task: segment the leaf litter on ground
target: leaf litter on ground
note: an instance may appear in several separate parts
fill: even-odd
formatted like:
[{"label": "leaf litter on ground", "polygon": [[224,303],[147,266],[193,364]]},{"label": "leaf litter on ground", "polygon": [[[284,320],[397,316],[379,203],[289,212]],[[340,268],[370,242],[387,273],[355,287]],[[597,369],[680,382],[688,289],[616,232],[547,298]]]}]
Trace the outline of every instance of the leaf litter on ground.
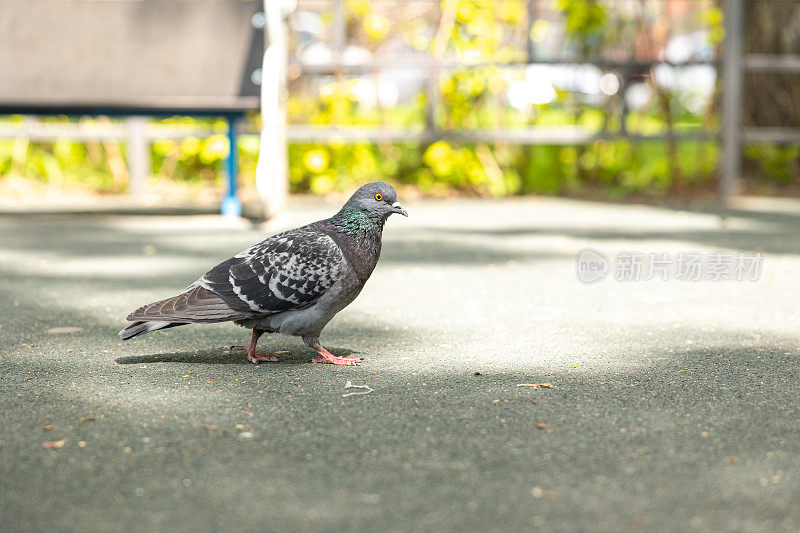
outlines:
[{"label": "leaf litter on ground", "polygon": [[227,433],[225,429],[214,426],[201,423],[198,423],[198,427],[199,427],[206,430],[210,432],[214,432]]}]

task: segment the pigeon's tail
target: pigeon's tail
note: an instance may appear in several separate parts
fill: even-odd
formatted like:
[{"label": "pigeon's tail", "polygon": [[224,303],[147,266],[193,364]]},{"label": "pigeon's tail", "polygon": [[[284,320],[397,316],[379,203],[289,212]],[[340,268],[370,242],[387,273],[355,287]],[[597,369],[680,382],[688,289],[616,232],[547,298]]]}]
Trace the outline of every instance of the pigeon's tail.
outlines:
[{"label": "pigeon's tail", "polygon": [[167,322],[155,321],[139,321],[131,324],[117,334],[124,340],[127,340],[136,336],[156,330],[185,325],[186,323]]},{"label": "pigeon's tail", "polygon": [[144,333],[161,329],[192,323],[209,323],[235,320],[250,317],[252,313],[247,313],[233,309],[215,293],[201,286],[195,285],[177,296],[142,306],[126,318],[133,323],[119,333],[120,337],[125,340]]}]

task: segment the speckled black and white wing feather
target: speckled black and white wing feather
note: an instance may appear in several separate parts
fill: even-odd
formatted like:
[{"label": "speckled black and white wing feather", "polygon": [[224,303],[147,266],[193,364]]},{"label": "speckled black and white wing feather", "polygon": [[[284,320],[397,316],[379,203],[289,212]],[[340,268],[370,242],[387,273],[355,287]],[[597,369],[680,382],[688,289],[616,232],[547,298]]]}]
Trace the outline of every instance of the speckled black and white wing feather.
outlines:
[{"label": "speckled black and white wing feather", "polygon": [[306,308],[312,305],[346,273],[347,263],[342,251],[331,237],[312,224],[273,236],[240,253],[210,270],[194,284],[209,290],[216,294],[233,309],[256,316]]}]

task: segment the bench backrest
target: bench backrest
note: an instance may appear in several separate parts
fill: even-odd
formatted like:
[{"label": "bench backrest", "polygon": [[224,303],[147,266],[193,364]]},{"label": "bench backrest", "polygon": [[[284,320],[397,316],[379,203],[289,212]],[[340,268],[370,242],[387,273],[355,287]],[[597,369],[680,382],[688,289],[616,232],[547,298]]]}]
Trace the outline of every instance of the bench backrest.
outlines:
[{"label": "bench backrest", "polygon": [[216,114],[235,113],[258,108],[260,90],[253,72],[260,68],[264,47],[263,29],[254,27],[250,19],[264,7],[261,1],[202,0],[183,1],[163,0],[4,0],[0,8],[0,113],[157,113]]}]

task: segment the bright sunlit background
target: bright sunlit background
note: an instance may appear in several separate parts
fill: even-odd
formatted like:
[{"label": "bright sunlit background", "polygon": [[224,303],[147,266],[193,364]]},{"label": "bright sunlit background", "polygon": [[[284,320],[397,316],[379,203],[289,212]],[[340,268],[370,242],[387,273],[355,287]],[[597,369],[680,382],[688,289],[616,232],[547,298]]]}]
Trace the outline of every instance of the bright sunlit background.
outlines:
[{"label": "bright sunlit background", "polygon": [[[484,196],[547,194],[613,198],[715,195],[720,167],[720,60],[724,33],[724,9],[718,0],[455,0],[365,1],[301,0],[284,4],[288,36],[287,101],[290,191],[320,194],[349,189],[368,180],[383,179],[435,196],[456,193]],[[20,136],[0,139],[0,191],[5,198],[26,197],[52,190],[94,193],[124,193],[129,185],[125,138],[85,142],[67,138],[44,142]],[[170,197],[201,192],[222,196],[224,160],[229,150],[225,120],[176,117],[153,120],[159,124],[185,127],[185,137],[152,139],[148,188]],[[800,125],[797,73],[749,73],[745,75],[744,126],[787,127]],[[800,142],[745,146],[741,192],[757,194],[795,194],[800,176]],[[793,2],[745,2],[744,51],[777,54],[800,50],[800,6]],[[248,115],[237,148],[244,197],[253,187],[259,144],[260,116]],[[112,117],[37,117],[0,116],[5,124],[38,120],[46,123],[119,121]],[[261,70],[252,73],[253,83],[261,84]]]}]

